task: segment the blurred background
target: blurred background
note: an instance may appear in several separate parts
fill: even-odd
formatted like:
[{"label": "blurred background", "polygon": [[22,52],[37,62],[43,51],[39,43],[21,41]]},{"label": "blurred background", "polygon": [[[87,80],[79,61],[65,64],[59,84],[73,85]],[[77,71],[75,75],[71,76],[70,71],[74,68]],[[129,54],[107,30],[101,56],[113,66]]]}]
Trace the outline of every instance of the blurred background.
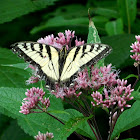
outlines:
[{"label": "blurred background", "polygon": [[[90,12],[89,12],[101,38],[102,43],[112,46],[113,50],[111,54],[105,59],[105,64],[111,63],[115,68],[120,70],[120,78],[126,78],[130,74],[137,74],[136,68],[133,65],[134,61],[130,57],[130,46],[135,40],[135,35],[140,35],[140,1],[136,0],[6,0],[2,1],[0,1],[0,64],[4,63],[9,64],[7,57],[14,56],[10,50],[10,45],[16,42],[23,41],[36,41],[40,38],[52,34],[56,36],[58,32],[63,32],[68,29],[75,31],[75,35],[82,40],[87,41],[89,20],[88,17],[88,10],[90,7]],[[17,121],[0,114],[0,139],[5,140],[10,138],[10,140],[23,139],[34,139],[24,133],[15,122]],[[138,137],[136,132],[137,128],[131,131],[132,136]],[[135,80],[135,78],[128,79],[129,83],[133,83]],[[5,59],[1,54],[5,52],[6,48],[8,53],[5,53]],[[4,76],[0,69],[0,77]],[[8,134],[8,138],[4,137]],[[139,83],[136,88],[140,85]],[[125,131],[123,135],[121,136],[125,135]],[[15,137],[12,136],[15,134]]]}]

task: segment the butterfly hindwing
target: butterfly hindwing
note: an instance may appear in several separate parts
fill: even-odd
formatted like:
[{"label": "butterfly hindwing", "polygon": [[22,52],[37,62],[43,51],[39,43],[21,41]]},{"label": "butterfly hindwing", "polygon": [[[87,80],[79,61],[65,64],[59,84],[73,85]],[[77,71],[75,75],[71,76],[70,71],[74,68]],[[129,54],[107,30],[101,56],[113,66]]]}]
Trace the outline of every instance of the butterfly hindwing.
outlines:
[{"label": "butterfly hindwing", "polygon": [[68,53],[66,59],[63,69],[60,79],[61,82],[64,82],[71,78],[74,74],[78,72],[83,66],[91,64],[94,64],[107,55],[111,50],[111,49],[108,45],[102,44],[86,44],[76,47],[72,48]]}]

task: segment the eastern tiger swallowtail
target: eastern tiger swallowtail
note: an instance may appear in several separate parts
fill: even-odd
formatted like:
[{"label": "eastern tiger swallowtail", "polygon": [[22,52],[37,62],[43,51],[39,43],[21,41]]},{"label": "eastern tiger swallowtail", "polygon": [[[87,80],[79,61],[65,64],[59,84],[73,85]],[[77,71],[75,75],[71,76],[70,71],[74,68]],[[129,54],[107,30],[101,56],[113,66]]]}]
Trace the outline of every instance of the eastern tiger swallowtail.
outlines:
[{"label": "eastern tiger swallowtail", "polygon": [[86,44],[70,48],[69,50],[66,50],[66,47],[64,47],[60,50],[52,46],[35,42],[19,42],[12,45],[12,47],[13,51],[18,53],[20,57],[24,58],[26,62],[28,62],[33,65],[35,65],[38,69],[38,75],[40,75],[41,79],[45,79],[47,85],[50,89],[54,89],[55,87],[54,88],[55,83],[59,83],[61,86],[64,85],[70,85],[71,81],[71,80],[74,76],[83,66],[97,63],[98,61],[109,54],[111,50],[111,47],[107,45],[98,43],[94,44]]}]

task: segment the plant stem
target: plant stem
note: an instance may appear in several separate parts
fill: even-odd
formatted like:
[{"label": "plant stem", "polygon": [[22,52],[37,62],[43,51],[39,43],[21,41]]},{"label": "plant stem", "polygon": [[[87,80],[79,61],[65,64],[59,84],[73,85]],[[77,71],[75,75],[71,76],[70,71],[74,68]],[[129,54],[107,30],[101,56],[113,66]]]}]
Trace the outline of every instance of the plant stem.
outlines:
[{"label": "plant stem", "polygon": [[52,117],[58,121],[62,124],[64,125],[66,123],[64,123],[56,117],[53,115],[47,112],[46,112],[48,115]]},{"label": "plant stem", "polygon": [[140,78],[140,74],[139,65],[137,67],[138,77],[132,87],[134,89],[136,85]]},{"label": "plant stem", "polygon": [[87,121],[91,129],[95,136],[97,140],[100,140],[94,130],[92,126],[89,121],[88,119]]},{"label": "plant stem", "polygon": [[96,131],[96,133],[97,133],[100,140],[102,140],[102,139],[98,126],[96,122],[95,117],[93,117],[93,121],[92,122]]},{"label": "plant stem", "polygon": [[77,101],[75,102],[78,104],[82,114],[85,116],[90,116],[90,115],[81,104]]},{"label": "plant stem", "polygon": [[[46,112],[48,115],[52,117],[58,121],[62,124],[65,125],[65,123],[64,123],[59,119],[53,115],[47,112]],[[80,140],[87,140],[81,136],[81,135],[76,132],[72,132],[79,137],[80,138],[82,139]]]},{"label": "plant stem", "polygon": [[81,97],[85,105],[85,106],[89,112],[89,114],[92,114],[92,111],[86,99],[81,95]]}]

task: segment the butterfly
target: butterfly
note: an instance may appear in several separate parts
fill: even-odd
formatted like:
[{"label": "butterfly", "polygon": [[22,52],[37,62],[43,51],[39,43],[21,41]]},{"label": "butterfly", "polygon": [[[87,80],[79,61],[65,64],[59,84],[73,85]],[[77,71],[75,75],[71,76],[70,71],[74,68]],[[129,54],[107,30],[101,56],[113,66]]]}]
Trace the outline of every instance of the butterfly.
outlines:
[{"label": "butterfly", "polygon": [[11,45],[13,52],[18,53],[19,57],[23,57],[27,63],[28,62],[38,68],[37,74],[42,78],[40,79],[45,79],[46,83],[46,87],[52,90],[56,89],[55,88],[55,83],[59,83],[60,86],[67,85],[69,86],[72,82],[71,81],[78,72],[86,65],[88,66],[92,64],[92,65],[96,64],[99,60],[108,55],[112,49],[111,48],[111,47],[105,44],[96,43],[94,44],[86,44],[78,46],[73,47],[68,50],[67,50],[65,46],[60,50],[50,45],[43,44],[35,42],[30,42],[26,41],[28,42],[19,42],[12,45]]}]

